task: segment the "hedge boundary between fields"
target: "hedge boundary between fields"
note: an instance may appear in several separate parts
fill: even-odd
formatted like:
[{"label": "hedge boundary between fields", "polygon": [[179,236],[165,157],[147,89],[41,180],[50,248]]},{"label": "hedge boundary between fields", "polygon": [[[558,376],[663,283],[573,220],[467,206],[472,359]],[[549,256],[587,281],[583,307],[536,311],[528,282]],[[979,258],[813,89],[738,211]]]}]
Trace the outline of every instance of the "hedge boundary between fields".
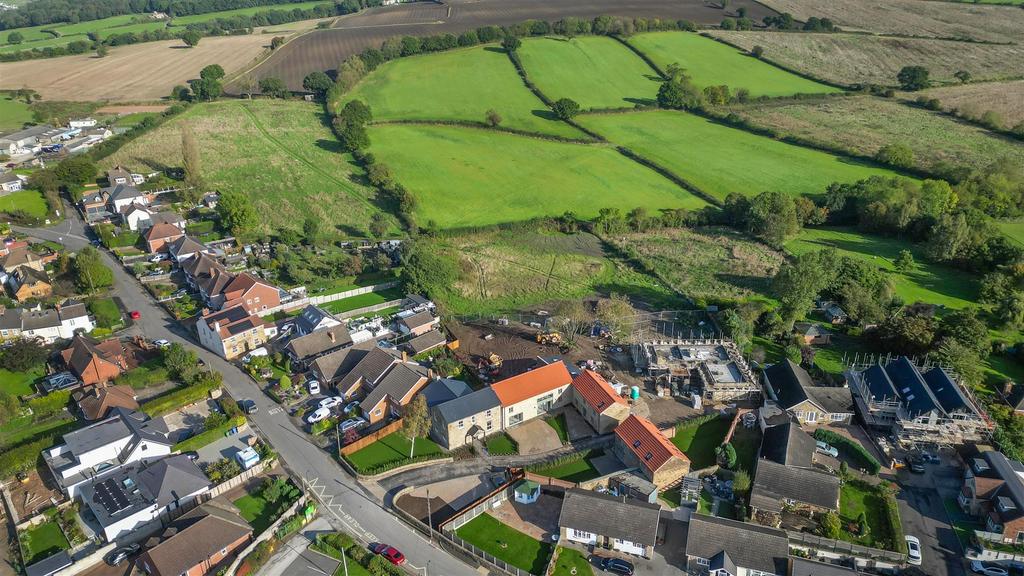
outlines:
[{"label": "hedge boundary between fields", "polygon": [[826,442],[834,446],[840,446],[862,463],[872,475],[877,475],[881,468],[881,463],[860,444],[844,436],[832,431],[821,428],[814,431],[813,436],[816,440]]}]

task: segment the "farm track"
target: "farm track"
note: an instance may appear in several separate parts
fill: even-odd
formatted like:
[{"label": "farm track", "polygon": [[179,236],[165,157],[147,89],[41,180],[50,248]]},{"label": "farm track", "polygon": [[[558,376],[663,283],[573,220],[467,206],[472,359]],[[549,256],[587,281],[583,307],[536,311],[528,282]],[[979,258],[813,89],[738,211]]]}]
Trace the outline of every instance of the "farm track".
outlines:
[{"label": "farm track", "polygon": [[[565,17],[592,18],[601,15],[686,19],[702,24],[718,24],[725,14],[721,9],[705,4],[700,0],[592,0],[582,3],[578,0],[451,0],[446,4],[422,2],[370,9],[360,13],[339,18],[332,29],[316,30],[294,39],[253,70],[252,75],[258,78],[271,76],[281,78],[292,90],[301,90],[302,79],[309,73],[315,71],[333,72],[344,59],[370,47],[377,47],[389,37],[404,35],[422,36],[446,33],[457,33],[487,25],[509,25],[532,19],[555,21]],[[741,6],[746,8],[748,16],[757,21],[776,12],[751,0],[737,0],[730,5],[729,15]]]}]

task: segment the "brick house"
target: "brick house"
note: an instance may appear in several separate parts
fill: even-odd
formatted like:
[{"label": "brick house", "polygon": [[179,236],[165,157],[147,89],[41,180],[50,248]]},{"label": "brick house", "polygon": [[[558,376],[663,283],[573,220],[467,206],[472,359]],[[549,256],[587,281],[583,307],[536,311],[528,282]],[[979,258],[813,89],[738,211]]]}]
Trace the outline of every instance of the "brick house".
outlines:
[{"label": "brick house", "polygon": [[600,374],[590,370],[584,370],[572,380],[572,404],[586,421],[591,425],[598,434],[605,434],[610,433],[623,421],[630,415],[629,405],[611,386]]},{"label": "brick house", "polygon": [[640,468],[648,479],[662,490],[677,483],[690,471],[690,461],[670,440],[663,435],[651,421],[635,415],[631,415],[615,429],[615,441],[613,445],[613,452],[627,466]]}]

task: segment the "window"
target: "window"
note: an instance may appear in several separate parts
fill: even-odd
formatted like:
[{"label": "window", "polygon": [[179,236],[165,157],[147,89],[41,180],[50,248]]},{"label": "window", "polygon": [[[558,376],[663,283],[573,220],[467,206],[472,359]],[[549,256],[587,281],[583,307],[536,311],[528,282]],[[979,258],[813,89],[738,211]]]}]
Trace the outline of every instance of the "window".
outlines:
[{"label": "window", "polygon": [[708,566],[711,564],[710,563],[709,559],[703,558],[698,557],[697,559],[696,557],[696,563],[699,565],[704,566]]}]

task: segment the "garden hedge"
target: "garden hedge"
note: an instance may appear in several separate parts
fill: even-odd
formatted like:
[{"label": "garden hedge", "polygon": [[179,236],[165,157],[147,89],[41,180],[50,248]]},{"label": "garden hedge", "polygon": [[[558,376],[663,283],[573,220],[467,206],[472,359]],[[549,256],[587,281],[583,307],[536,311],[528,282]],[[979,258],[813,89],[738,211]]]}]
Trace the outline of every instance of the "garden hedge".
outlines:
[{"label": "garden hedge", "polygon": [[830,444],[850,454],[872,475],[877,475],[881,468],[881,463],[860,444],[846,437],[826,429],[818,428],[813,435],[816,440],[822,441]]}]

